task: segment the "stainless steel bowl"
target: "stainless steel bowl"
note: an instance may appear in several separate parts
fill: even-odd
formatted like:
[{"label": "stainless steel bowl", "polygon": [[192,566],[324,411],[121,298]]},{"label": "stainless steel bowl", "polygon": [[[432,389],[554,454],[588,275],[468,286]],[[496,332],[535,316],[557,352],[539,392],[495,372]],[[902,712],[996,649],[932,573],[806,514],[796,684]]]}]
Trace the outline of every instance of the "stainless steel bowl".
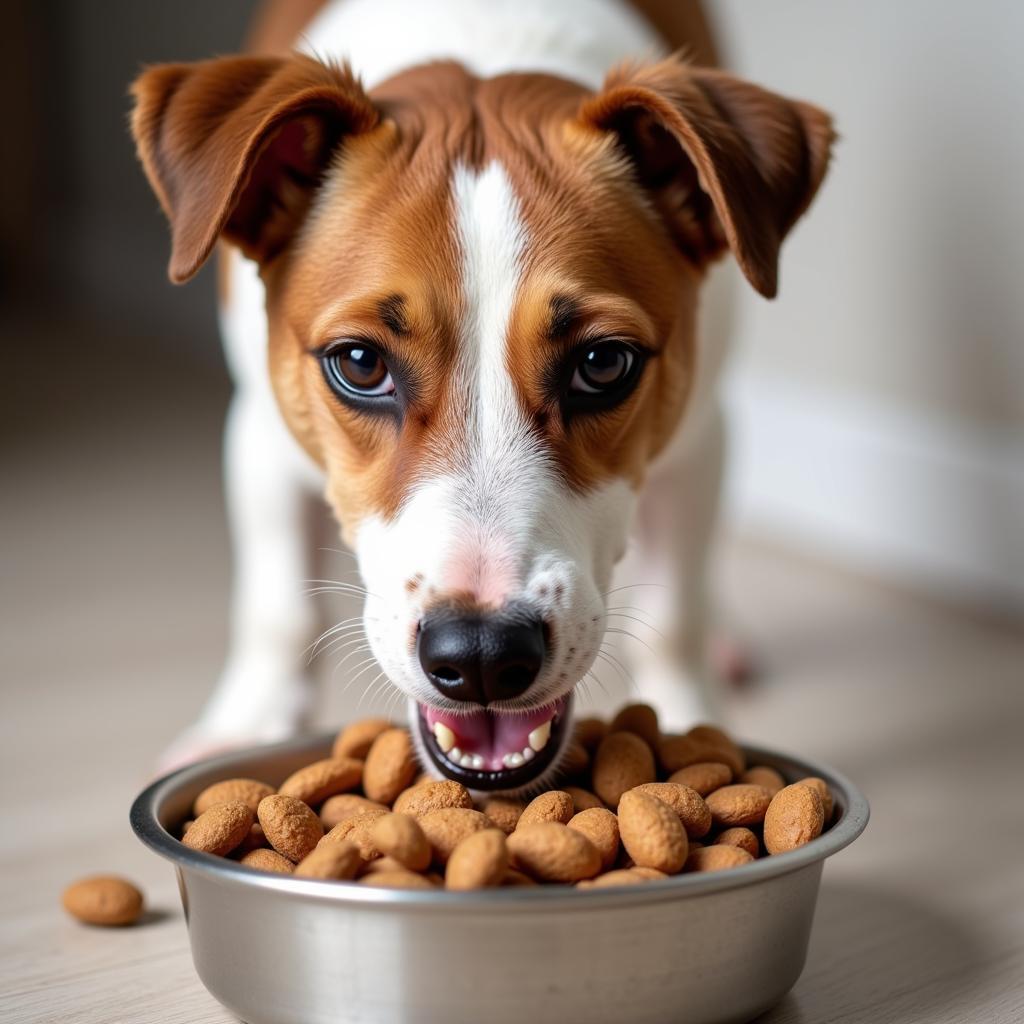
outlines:
[{"label": "stainless steel bowl", "polygon": [[727,1024],[748,1021],[778,1002],[794,984],[803,969],[824,860],[852,842],[868,823],[868,803],[850,781],[821,765],[747,747],[750,762],[776,767],[789,780],[816,774],[827,781],[836,797],[836,822],[822,837],[795,851],[724,872],[685,876],[628,888],[581,891],[558,887],[519,888],[461,893],[386,890],[257,872],[183,846],[171,833],[188,816],[194,797],[211,782],[234,776],[257,777],[273,784],[329,751],[329,736],[240,751],[177,771],[153,783],[134,802],[130,819],[139,839],[175,865],[190,936],[194,964],[204,984],[219,1001],[248,1024],[597,1024]]}]

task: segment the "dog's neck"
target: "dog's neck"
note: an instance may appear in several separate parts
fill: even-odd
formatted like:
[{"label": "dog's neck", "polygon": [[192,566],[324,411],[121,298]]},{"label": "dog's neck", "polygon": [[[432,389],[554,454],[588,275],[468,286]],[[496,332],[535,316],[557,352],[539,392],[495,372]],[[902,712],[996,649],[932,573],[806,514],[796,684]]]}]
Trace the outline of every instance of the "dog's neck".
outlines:
[{"label": "dog's neck", "polygon": [[628,3],[617,0],[511,0],[430,0],[330,0],[301,35],[299,48],[319,58],[347,60],[368,89],[405,69],[438,60],[456,60],[482,78],[515,71],[540,71],[566,78],[597,89],[609,68],[625,60],[659,55],[665,48],[656,34]]}]

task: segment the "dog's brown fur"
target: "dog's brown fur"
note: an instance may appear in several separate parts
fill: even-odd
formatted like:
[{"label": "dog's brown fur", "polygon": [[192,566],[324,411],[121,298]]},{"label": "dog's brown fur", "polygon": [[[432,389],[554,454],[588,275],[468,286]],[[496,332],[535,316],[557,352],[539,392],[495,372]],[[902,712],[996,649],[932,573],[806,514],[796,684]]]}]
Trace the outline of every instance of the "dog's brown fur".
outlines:
[{"label": "dog's brown fur", "polygon": [[[272,378],[282,411],[301,444],[327,472],[329,500],[347,532],[370,513],[391,517],[411,485],[440,460],[457,460],[464,399],[453,374],[464,302],[450,191],[453,168],[502,163],[520,203],[530,241],[509,329],[507,369],[541,442],[573,488],[586,490],[613,476],[639,484],[648,461],[665,445],[680,417],[693,376],[696,295],[705,267],[729,246],[752,284],[765,295],[774,295],[779,245],[821,184],[833,135],[827,114],[676,57],[614,72],[599,95],[553,76],[515,73],[481,81],[455,64],[434,64],[402,73],[367,94],[348,70],[296,56],[244,57],[154,68],[138,79],[133,127],[145,169],[172,224],[171,278],[190,278],[221,236],[260,263],[267,290]],[[630,399],[606,413],[566,423],[541,387],[568,348],[591,337],[624,337],[651,352],[650,366]],[[336,401],[311,353],[331,339],[368,336],[415,382],[401,420],[364,416]]]}]

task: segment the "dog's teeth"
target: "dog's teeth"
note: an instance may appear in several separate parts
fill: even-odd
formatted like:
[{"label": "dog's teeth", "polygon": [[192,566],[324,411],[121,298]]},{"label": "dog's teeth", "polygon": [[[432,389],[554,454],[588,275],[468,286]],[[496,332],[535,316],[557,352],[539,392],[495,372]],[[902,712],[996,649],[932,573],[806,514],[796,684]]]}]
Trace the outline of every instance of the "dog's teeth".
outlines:
[{"label": "dog's teeth", "polygon": [[521,767],[525,762],[522,754],[518,752],[515,752],[504,755],[503,762],[506,767],[511,769]]},{"label": "dog's teeth", "polygon": [[468,753],[466,753],[461,756],[459,763],[463,768],[474,768],[474,756]]},{"label": "dog's teeth", "polygon": [[437,744],[443,753],[447,753],[452,750],[455,745],[456,737],[452,730],[441,722],[434,722],[433,731]]},{"label": "dog's teeth", "polygon": [[447,753],[450,760],[455,763],[460,763],[462,755],[461,750],[457,747],[452,747]]},{"label": "dog's teeth", "polygon": [[539,752],[544,749],[550,737],[551,731],[551,721],[549,720],[529,733],[528,739],[529,745],[535,752]]},{"label": "dog's teeth", "polygon": [[472,757],[472,768],[479,771],[483,769],[485,764],[484,759],[481,755],[475,753]]},{"label": "dog's teeth", "polygon": [[523,749],[522,754],[523,759],[527,762],[533,759],[535,755],[534,750],[528,746]]}]

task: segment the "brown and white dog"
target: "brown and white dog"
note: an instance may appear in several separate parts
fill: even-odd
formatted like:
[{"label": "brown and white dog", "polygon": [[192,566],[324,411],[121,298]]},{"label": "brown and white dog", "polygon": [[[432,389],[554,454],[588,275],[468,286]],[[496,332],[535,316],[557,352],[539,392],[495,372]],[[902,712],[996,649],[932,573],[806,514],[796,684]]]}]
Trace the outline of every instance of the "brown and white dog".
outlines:
[{"label": "brown and white dog", "polygon": [[537,787],[556,764],[568,740],[573,690],[593,666],[617,607],[611,578],[618,563],[634,578],[670,587],[656,604],[666,648],[633,668],[642,697],[656,703],[669,726],[683,726],[714,711],[703,662],[705,568],[718,497],[724,436],[715,388],[722,338],[698,333],[698,296],[709,265],[728,249],[759,293],[775,295],[780,244],[822,183],[834,133],[824,112],[666,53],[679,5],[601,0],[321,0],[294,53],[152,67],[136,81],[133,128],[144,168],[172,225],[171,279],[185,282],[226,241],[223,335],[237,388],[227,431],[227,477],[237,568],[232,649],[219,689],[176,753],[293,733],[309,701],[300,666],[312,623],[302,593],[310,546],[305,509],[310,493],[325,494],[366,585],[363,627],[372,655],[410,702],[411,723],[426,764],[478,791]]}]

